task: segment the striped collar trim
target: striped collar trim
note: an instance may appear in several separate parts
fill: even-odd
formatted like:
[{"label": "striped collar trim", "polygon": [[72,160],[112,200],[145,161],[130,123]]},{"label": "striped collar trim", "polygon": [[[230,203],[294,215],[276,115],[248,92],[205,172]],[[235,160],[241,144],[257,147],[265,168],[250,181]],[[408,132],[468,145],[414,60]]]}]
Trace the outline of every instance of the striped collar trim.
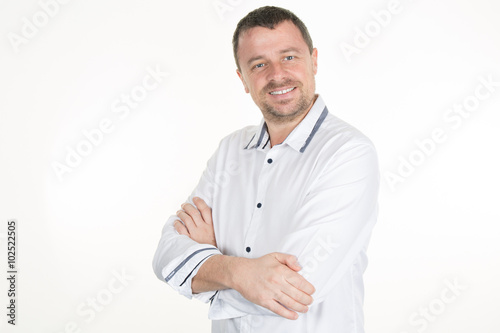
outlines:
[{"label": "striped collar trim", "polygon": [[[300,153],[304,153],[306,149],[319,129],[329,112],[322,98],[319,94],[313,106],[306,116],[295,128],[282,143],[288,145]],[[257,131],[254,134],[244,149],[265,149],[270,143],[270,139],[266,122],[262,119]]]}]

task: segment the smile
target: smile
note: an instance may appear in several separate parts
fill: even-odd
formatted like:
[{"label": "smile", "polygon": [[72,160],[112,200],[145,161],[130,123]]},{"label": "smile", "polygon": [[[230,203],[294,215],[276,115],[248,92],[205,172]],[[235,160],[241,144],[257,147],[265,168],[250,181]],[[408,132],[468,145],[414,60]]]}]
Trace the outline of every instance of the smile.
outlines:
[{"label": "smile", "polygon": [[295,89],[297,87],[293,87],[285,90],[277,91],[270,92],[271,95],[280,95],[288,93]]}]

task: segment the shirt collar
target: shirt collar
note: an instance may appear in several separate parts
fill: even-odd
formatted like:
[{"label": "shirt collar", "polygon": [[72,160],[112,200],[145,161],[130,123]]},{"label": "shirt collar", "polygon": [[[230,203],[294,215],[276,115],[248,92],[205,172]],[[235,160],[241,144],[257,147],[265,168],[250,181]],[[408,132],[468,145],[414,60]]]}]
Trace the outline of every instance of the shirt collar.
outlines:
[{"label": "shirt collar", "polygon": [[[319,95],[308,113],[304,118],[285,139],[282,144],[287,144],[298,152],[303,153],[321,125],[328,113],[328,110],[321,96]],[[256,132],[250,141],[246,146],[245,149],[264,149],[268,146],[270,146],[270,138],[264,118],[263,118]]]}]

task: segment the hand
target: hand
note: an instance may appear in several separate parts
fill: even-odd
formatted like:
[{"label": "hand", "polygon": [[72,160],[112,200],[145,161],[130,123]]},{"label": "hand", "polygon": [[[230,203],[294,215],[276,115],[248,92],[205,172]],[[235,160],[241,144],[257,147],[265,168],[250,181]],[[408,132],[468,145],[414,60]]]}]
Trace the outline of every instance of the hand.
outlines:
[{"label": "hand", "polygon": [[232,276],[232,288],[238,291],[244,297],[248,300],[256,304],[264,307],[279,315],[288,319],[298,319],[298,312],[305,313],[313,300],[311,296],[315,291],[314,286],[298,273],[301,269],[295,256],[282,253],[271,253],[262,257],[256,259],[236,258],[235,264],[231,266]]},{"label": "hand", "polygon": [[182,210],[178,211],[176,215],[182,220],[182,223],[178,221],[175,221],[174,226],[178,233],[189,237],[193,240],[201,244],[210,244],[217,247],[213,225],[211,208],[200,198],[194,196],[193,203],[197,206],[195,207],[188,203],[181,205]]}]

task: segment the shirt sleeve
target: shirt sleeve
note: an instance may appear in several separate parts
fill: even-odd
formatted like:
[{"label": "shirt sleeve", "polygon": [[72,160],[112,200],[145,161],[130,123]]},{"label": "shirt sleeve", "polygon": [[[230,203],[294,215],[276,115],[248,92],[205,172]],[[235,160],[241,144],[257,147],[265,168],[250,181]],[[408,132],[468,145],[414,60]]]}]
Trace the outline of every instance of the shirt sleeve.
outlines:
[{"label": "shirt sleeve", "polygon": [[[357,258],[365,252],[377,215],[378,208],[379,172],[377,155],[372,143],[368,139],[347,143],[333,154],[310,187],[291,224],[295,227],[284,235],[278,247],[279,252],[294,254],[303,268],[299,273],[315,286],[314,302],[311,307],[321,303],[354,264]],[[213,299],[209,314],[209,319],[228,319],[249,314],[276,315],[270,311],[248,301],[234,290],[221,290]]]},{"label": "shirt sleeve", "polygon": [[[179,220],[176,215],[172,215],[167,221],[163,228],[159,243],[153,259],[153,269],[157,277],[167,283],[176,291],[190,299],[194,297],[206,303],[215,295],[216,291],[207,292],[196,294],[192,294],[191,282],[201,266],[209,257],[221,253],[216,247],[208,244],[200,244],[191,239],[187,236],[178,234],[174,227],[174,221]],[[191,199],[196,196],[202,198],[211,208],[213,196],[213,166],[217,157],[217,151],[209,161],[196,188],[186,201],[194,205]]]}]

